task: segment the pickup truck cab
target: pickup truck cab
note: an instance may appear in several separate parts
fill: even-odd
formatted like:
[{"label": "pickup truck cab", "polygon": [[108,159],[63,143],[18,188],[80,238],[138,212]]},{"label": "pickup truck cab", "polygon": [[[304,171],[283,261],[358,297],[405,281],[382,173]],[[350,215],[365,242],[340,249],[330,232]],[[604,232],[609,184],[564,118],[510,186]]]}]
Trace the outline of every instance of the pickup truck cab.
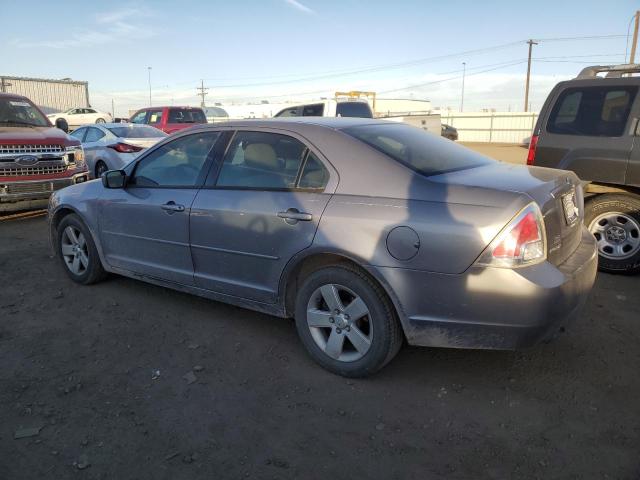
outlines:
[{"label": "pickup truck cab", "polygon": [[26,97],[14,94],[0,93],[0,212],[5,212],[46,207],[51,193],[64,187],[88,180],[88,173],[83,150],[79,141],[68,135],[68,123],[62,119],[56,121],[58,128],[54,127],[42,111]]},{"label": "pickup truck cab", "polygon": [[574,171],[585,183],[585,224],[597,239],[599,255],[599,268],[606,272],[640,273],[640,77],[631,75],[640,73],[640,64],[586,67],[575,79],[558,83],[551,92],[542,109],[530,143],[527,164]]},{"label": "pickup truck cab", "polygon": [[161,106],[159,107],[150,107],[139,110],[131,116],[130,122],[136,124],[147,124],[169,134],[185,129],[197,124],[207,124],[207,119],[203,110],[198,107],[189,107],[179,106],[173,107]]}]

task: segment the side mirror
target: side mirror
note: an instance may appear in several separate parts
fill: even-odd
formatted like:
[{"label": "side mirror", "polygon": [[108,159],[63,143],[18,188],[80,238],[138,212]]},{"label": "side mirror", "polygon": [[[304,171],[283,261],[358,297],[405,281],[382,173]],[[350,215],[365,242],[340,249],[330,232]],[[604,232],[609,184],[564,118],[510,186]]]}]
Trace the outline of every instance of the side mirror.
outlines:
[{"label": "side mirror", "polygon": [[103,173],[101,177],[102,183],[105,188],[114,189],[124,188],[125,184],[126,177],[126,173],[122,170],[110,170],[104,173]]},{"label": "side mirror", "polygon": [[69,127],[68,123],[65,118],[57,118],[55,122],[55,127],[67,133],[69,133]]}]

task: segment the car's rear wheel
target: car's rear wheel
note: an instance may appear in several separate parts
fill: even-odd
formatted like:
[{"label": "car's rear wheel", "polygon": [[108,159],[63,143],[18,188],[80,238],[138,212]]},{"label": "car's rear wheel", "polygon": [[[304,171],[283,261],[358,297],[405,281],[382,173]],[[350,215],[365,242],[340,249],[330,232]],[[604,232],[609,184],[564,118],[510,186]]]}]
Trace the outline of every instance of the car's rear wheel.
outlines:
[{"label": "car's rear wheel", "polygon": [[107,275],[102,265],[95,245],[88,229],[79,217],[74,214],[69,214],[63,218],[57,228],[57,253],[69,277],[75,282],[87,285],[98,282]]},{"label": "car's rear wheel", "polygon": [[304,281],[297,294],[295,316],[297,329],[302,342],[312,358],[327,370],[340,375],[350,377],[362,377],[375,373],[390,361],[398,352],[403,340],[402,331],[395,313],[393,306],[380,286],[363,273],[354,268],[339,266],[333,266],[320,269],[310,274]]},{"label": "car's rear wheel", "polygon": [[100,160],[96,163],[95,170],[95,178],[100,178],[108,169],[107,165],[101,160]]},{"label": "car's rear wheel", "polygon": [[596,237],[599,257],[599,270],[611,273],[635,273],[640,272],[640,198],[631,195],[619,194],[606,194],[593,197],[585,203],[585,222],[590,232]]},{"label": "car's rear wheel", "polygon": [[105,123],[105,119],[101,118],[97,118],[95,122],[97,124],[101,124]]}]

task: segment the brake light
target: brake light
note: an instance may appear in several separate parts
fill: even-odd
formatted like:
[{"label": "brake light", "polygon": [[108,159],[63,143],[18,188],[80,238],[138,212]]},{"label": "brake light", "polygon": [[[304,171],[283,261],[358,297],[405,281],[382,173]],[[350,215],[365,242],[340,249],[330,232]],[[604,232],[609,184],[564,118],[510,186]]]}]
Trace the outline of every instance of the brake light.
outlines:
[{"label": "brake light", "polygon": [[128,144],[124,143],[118,143],[113,145],[109,145],[108,147],[113,149],[120,153],[134,153],[143,150],[143,148],[141,147]]},{"label": "brake light", "polygon": [[537,145],[538,141],[538,135],[533,135],[530,140],[529,148],[527,158],[527,165],[534,165]]},{"label": "brake light", "polygon": [[493,241],[477,261],[477,265],[512,268],[539,263],[546,259],[546,238],[543,217],[536,203],[531,203],[521,211],[503,230]]}]

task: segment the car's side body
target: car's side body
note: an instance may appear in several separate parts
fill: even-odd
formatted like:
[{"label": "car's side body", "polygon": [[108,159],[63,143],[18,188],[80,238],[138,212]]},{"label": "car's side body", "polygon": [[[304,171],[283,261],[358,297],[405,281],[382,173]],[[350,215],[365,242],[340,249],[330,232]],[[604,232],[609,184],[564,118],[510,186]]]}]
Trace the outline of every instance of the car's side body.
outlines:
[{"label": "car's side body", "polygon": [[81,107],[77,108],[74,108],[62,113],[52,114],[48,115],[49,120],[54,123],[59,118],[65,118],[70,128],[76,128],[82,125],[100,123],[107,123],[112,121],[112,117],[110,113],[106,112],[102,112],[90,107]]},{"label": "car's side body", "polygon": [[144,108],[137,111],[130,117],[130,122],[136,124],[147,124],[156,128],[168,134],[171,134],[194,126],[194,125],[207,123],[206,115],[202,109],[198,107],[180,106],[160,106]]},{"label": "car's side body", "polygon": [[[514,348],[538,342],[580,307],[594,282],[596,268],[594,242],[578,224],[565,225],[559,199],[578,185],[574,174],[490,163],[482,167],[424,177],[341,130],[375,120],[319,119],[311,121],[242,121],[194,129],[173,136],[150,149],[143,159],[175,139],[215,131],[217,136],[197,185],[191,188],[154,188],[106,189],[97,181],[55,194],[49,207],[53,233],[64,215],[74,211],[87,223],[105,270],[280,316],[293,316],[293,300],[300,277],[315,266],[339,262],[361,269],[379,284],[393,304],[410,345],[477,348]],[[329,176],[321,189],[274,189],[219,187],[220,161],[236,136],[243,132],[279,134],[300,142],[321,161]],[[550,248],[546,262],[514,269],[478,266],[475,261],[515,215],[534,200],[544,214]],[[446,148],[460,148],[458,155],[476,155],[434,136]],[[137,160],[125,168],[127,175],[133,175]],[[288,216],[290,212],[309,216],[300,221]],[[162,210],[185,206],[177,213]]]}]

